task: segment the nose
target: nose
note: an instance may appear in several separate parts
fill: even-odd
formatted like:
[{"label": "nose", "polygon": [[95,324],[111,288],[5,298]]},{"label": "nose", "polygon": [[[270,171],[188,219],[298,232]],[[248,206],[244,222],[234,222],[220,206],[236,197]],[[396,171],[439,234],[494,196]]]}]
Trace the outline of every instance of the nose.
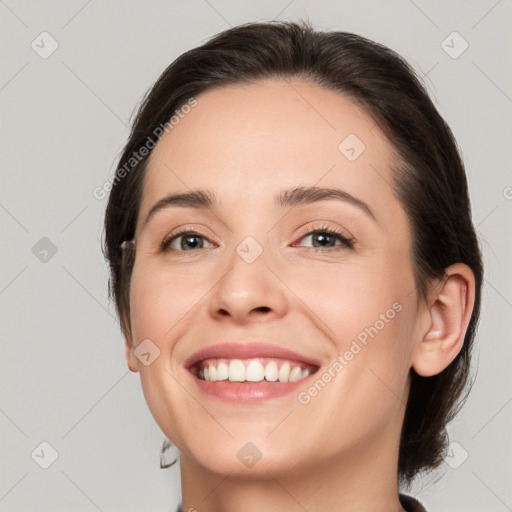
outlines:
[{"label": "nose", "polygon": [[255,261],[246,260],[234,250],[229,264],[219,281],[212,291],[209,304],[210,314],[218,320],[229,321],[242,325],[252,322],[265,322],[283,317],[286,313],[289,303],[286,287],[277,275],[275,270],[268,266],[269,261],[265,250]]}]

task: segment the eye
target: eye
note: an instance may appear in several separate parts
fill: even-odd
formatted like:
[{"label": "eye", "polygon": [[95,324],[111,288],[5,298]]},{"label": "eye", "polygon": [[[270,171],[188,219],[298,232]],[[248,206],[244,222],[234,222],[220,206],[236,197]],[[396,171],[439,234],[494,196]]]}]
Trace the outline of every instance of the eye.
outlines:
[{"label": "eye", "polygon": [[[347,237],[339,231],[335,229],[327,227],[321,227],[308,232],[298,240],[312,239],[313,245],[312,249],[317,250],[340,250],[344,248],[352,248],[354,245],[354,240]],[[198,249],[203,249],[207,248],[205,242],[206,241],[210,244],[210,248],[214,246],[208,239],[197,232],[192,230],[183,230],[168,237],[161,242],[161,252],[189,252]],[[293,244],[294,247],[300,244]]]},{"label": "eye", "polygon": [[[196,249],[205,249],[204,240],[209,240],[195,231],[187,230],[173,234],[164,240],[161,245],[161,252],[171,251],[188,251]],[[177,248],[175,242],[180,239],[182,239]]]},{"label": "eye", "polygon": [[[301,237],[300,240],[305,240],[310,238],[313,244],[313,249],[317,250],[322,248],[339,250],[343,248],[352,248],[354,244],[354,240],[347,237],[339,231],[333,228],[325,227],[321,227],[309,232]],[[338,240],[340,243],[336,243]],[[316,243],[320,245],[315,245]]]}]

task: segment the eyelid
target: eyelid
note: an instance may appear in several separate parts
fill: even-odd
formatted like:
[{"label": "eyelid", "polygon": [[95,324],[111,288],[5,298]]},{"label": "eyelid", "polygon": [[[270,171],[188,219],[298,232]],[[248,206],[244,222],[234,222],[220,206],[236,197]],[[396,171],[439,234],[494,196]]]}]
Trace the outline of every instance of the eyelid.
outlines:
[{"label": "eyelid", "polygon": [[[168,240],[173,237],[178,235],[185,234],[189,232],[194,232],[201,236],[205,238],[212,239],[216,239],[216,236],[207,227],[200,224],[184,224],[179,226],[172,230],[169,234],[165,236],[164,240]],[[204,234],[205,231],[210,234]]]},{"label": "eyelid", "polygon": [[[208,228],[202,226],[201,229],[197,228],[197,225],[191,224],[185,224],[174,229],[169,234],[165,236],[160,244],[160,249],[165,251],[165,245],[171,242],[172,238],[178,238],[181,236],[191,233],[193,233],[206,240],[217,245],[220,245],[216,242],[211,240],[211,238],[215,238],[215,236],[206,235],[201,231],[204,229],[210,231]],[[175,251],[178,252],[190,252],[188,251]]]},{"label": "eyelid", "polygon": [[[315,232],[323,231],[323,230],[335,233],[348,240],[352,240],[355,238],[348,231],[338,226],[333,226],[325,223],[329,221],[314,221],[301,228],[300,229],[299,239],[310,233]],[[315,222],[321,222],[321,225],[315,225]]]}]

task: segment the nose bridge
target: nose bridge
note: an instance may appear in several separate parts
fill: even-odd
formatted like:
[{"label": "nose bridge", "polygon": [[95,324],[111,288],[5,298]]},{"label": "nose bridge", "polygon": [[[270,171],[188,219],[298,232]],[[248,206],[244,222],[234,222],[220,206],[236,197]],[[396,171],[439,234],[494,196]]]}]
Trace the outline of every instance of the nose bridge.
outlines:
[{"label": "nose bridge", "polygon": [[[247,271],[253,264],[258,263],[257,267],[263,272],[264,268],[264,262],[269,263],[272,231],[269,235],[268,219],[265,215],[265,207],[266,203],[256,196],[255,198],[250,194],[244,194],[240,191],[230,205],[239,214],[234,218],[230,219],[231,231],[229,235],[230,243],[233,253],[229,258],[231,266],[241,262],[248,266]],[[239,265],[243,268],[245,265]]]}]

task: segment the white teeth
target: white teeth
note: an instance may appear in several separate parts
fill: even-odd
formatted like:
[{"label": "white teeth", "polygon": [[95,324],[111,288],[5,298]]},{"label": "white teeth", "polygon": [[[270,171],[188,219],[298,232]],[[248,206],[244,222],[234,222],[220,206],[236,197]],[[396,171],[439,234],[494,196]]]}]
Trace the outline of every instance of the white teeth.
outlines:
[{"label": "white teeth", "polygon": [[277,365],[274,361],[270,361],[265,367],[265,379],[268,381],[277,381],[278,377],[278,370]]},{"label": "white teeth", "polygon": [[229,370],[229,381],[236,382],[241,382],[245,380],[245,367],[241,360],[235,359],[230,361]]},{"label": "white teeth", "polygon": [[278,377],[280,382],[288,382],[290,373],[290,366],[288,362],[285,362],[281,367],[279,371]]},{"label": "white teeth", "polygon": [[217,380],[216,376],[217,370],[216,372],[216,367],[212,364],[210,364],[208,368],[208,373],[210,382],[211,381],[215,381]]},{"label": "white teeth", "polygon": [[283,362],[280,369],[276,361],[270,361],[264,366],[260,359],[252,359],[243,361],[239,359],[225,360],[212,360],[210,362],[206,361],[203,368],[199,371],[198,376],[200,379],[211,382],[228,380],[232,382],[260,382],[264,381],[277,382],[295,382],[308,376],[315,369],[309,368],[302,370],[300,366],[295,363],[291,363],[287,361]]},{"label": "white teeth", "polygon": [[229,378],[229,371],[228,366],[225,362],[220,362],[217,367],[217,371],[216,378],[217,376],[217,381],[228,380]]},{"label": "white teeth", "polygon": [[294,382],[302,378],[302,370],[299,368],[301,367],[295,366],[290,373],[289,378],[289,382]]},{"label": "white teeth", "polygon": [[245,380],[252,382],[258,382],[264,380],[265,375],[265,371],[263,365],[259,361],[252,360],[249,364],[245,370]]}]

